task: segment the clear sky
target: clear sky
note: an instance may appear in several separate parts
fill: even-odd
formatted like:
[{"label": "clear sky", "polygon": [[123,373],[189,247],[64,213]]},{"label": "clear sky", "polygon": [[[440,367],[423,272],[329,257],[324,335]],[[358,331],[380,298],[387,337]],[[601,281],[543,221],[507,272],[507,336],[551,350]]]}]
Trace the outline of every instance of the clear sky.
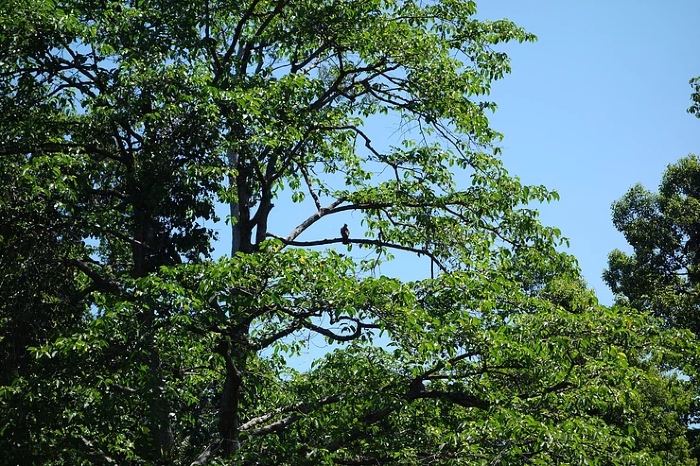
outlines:
[{"label": "clear sky", "polygon": [[[494,85],[490,100],[496,101],[500,109],[491,117],[492,126],[505,135],[502,145],[504,164],[511,174],[519,176],[525,184],[542,184],[559,192],[561,201],[540,207],[543,223],[560,228],[571,241],[569,252],[577,257],[586,279],[603,304],[612,304],[613,297],[600,278],[610,251],[616,248],[627,249],[623,236],[612,227],[610,205],[638,181],[654,191],[667,165],[690,153],[700,153],[700,120],[685,112],[690,104],[690,78],[700,75],[700,0],[476,0],[481,19],[511,19],[539,37],[536,43],[509,44],[502,48],[512,59],[512,73]],[[282,199],[272,212],[271,231],[284,237],[312,212],[301,205],[282,205]],[[349,223],[352,232],[361,234],[360,217],[349,215],[327,217],[297,239],[304,241],[339,236],[338,231],[344,222]],[[399,254],[397,260],[382,267],[381,273],[409,280],[429,277],[429,264],[405,260]],[[374,136],[398,138],[394,121],[379,125],[373,121],[366,128]],[[221,235],[216,254],[229,254],[230,234],[228,227],[218,225]],[[350,253],[360,260],[367,252],[356,248]],[[228,212],[223,207],[220,212],[222,219]],[[346,253],[345,247],[338,245],[339,252]]]},{"label": "clear sky", "polygon": [[506,49],[512,60],[512,73],[493,87],[492,98],[500,107],[492,118],[492,126],[504,134],[503,159],[507,169],[528,184],[543,184],[560,192],[561,201],[541,208],[543,222],[558,227],[571,241],[570,252],[576,256],[588,282],[596,291],[602,303],[612,304],[612,295],[599,277],[607,264],[607,254],[614,248],[627,249],[623,236],[612,227],[610,205],[638,181],[655,191],[665,167],[690,153],[700,153],[700,121],[685,111],[691,105],[689,79],[700,74],[700,0],[478,0],[479,17],[491,19],[508,18],[538,36],[537,43],[508,45]]}]

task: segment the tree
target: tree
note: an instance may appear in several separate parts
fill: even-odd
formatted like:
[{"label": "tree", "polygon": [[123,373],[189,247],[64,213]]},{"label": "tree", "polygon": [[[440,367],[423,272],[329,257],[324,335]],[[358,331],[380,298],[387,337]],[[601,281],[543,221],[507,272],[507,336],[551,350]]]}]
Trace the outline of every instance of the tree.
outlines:
[{"label": "tree", "polygon": [[649,311],[664,319],[669,326],[690,329],[697,335],[700,331],[699,307],[700,257],[697,250],[700,243],[700,161],[697,156],[690,155],[669,166],[663,175],[658,193],[652,193],[640,185],[633,186],[623,198],[613,204],[613,223],[633,248],[632,255],[616,250],[609,255],[609,267],[603,277],[614,293],[628,301],[630,305],[638,309]]},{"label": "tree", "polygon": [[[662,177],[658,193],[651,192],[638,183],[612,206],[614,226],[623,234],[632,248],[631,255],[615,249],[608,257],[608,269],[603,273],[603,278],[616,296],[619,302],[650,313],[662,319],[668,328],[691,329],[696,339],[700,333],[700,237],[700,159],[692,154],[668,166]],[[690,426],[688,434],[696,445],[697,430],[693,426],[698,418],[697,401],[694,401],[693,413],[688,419]],[[693,104],[687,111],[698,116],[698,79],[694,78],[690,83],[694,90],[692,96]],[[688,374],[697,386],[696,369],[687,367]]]},{"label": "tree", "polygon": [[[680,366],[690,351],[685,333],[660,329],[653,320],[632,310],[601,308],[582,284],[573,259],[557,250],[563,241],[558,230],[541,225],[528,203],[555,200],[557,195],[540,186],[525,186],[506,172],[498,158],[498,135],[487,123],[489,84],[509,71],[507,56],[494,48],[502,42],[535,38],[508,21],[478,21],[474,2],[252,0],[136,1],[109,2],[12,0],[0,5],[0,158],[5,181],[0,211],[12,213],[9,233],[0,239],[8,296],[32,296],[38,330],[28,339],[3,341],[27,363],[0,388],[2,449],[8,462],[20,464],[596,464],[689,464],[687,442],[676,432],[689,403],[687,384],[664,370]],[[434,278],[409,282],[379,274],[379,265],[394,253],[426,257],[439,272]],[[363,124],[382,114],[397,116],[407,134],[399,147],[383,147]],[[230,205],[232,255],[212,259],[218,204]],[[305,352],[313,338],[333,346],[305,372],[286,361]],[[25,314],[20,299],[3,302],[3,335],[20,326]],[[336,232],[349,212],[363,220],[350,238],[323,237],[324,230]],[[279,217],[299,216],[297,224],[286,236],[278,232]],[[24,257],[41,266],[23,276]],[[364,249],[362,260],[335,250]],[[653,424],[661,441],[646,433]]]},{"label": "tree", "polygon": [[[613,221],[617,229],[622,232],[633,249],[631,255],[615,249],[608,257],[608,267],[603,276],[620,302],[662,318],[665,328],[691,329],[696,339],[700,331],[699,268],[700,255],[698,255],[700,216],[700,160],[695,155],[690,155],[669,166],[663,175],[658,194],[651,192],[640,185],[634,186],[618,201],[613,204]],[[689,439],[697,446],[697,430],[694,426],[698,418],[697,397],[692,403],[692,414],[687,418]],[[684,371],[697,388],[697,360],[691,357]]]}]

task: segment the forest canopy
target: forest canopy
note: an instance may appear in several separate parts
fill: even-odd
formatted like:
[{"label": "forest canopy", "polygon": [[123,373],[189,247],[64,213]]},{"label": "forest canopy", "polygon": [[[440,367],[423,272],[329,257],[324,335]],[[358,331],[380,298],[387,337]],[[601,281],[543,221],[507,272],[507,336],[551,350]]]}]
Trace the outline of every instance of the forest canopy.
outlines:
[{"label": "forest canopy", "polygon": [[[380,464],[641,464],[692,465],[685,424],[693,400],[688,363],[695,349],[691,335],[628,307],[602,307],[586,287],[558,229],[541,224],[534,204],[558,199],[544,186],[527,186],[506,171],[499,157],[499,134],[488,125],[490,85],[511,71],[502,43],[534,41],[535,36],[508,20],[477,20],[475,2],[458,0],[195,0],[65,1],[7,0],[0,5],[0,446],[8,464],[345,465]],[[432,277],[413,281],[381,274],[381,263],[396,254],[411,254],[435,268]],[[406,134],[399,147],[385,147],[367,127],[378,117],[396,117]],[[304,371],[289,362],[307,351],[313,337],[333,345]],[[231,254],[215,258],[212,253],[221,225],[231,228]],[[361,221],[341,235],[344,213]],[[291,231],[272,231],[281,219],[295,219]]]}]

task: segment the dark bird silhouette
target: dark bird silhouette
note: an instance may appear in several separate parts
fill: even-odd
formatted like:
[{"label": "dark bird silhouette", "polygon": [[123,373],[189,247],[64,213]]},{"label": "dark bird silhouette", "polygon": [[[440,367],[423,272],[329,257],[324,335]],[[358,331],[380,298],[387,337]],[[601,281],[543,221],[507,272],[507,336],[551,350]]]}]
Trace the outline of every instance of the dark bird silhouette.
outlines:
[{"label": "dark bird silhouette", "polygon": [[343,224],[345,225],[340,229],[340,232],[342,239],[343,244],[349,244],[349,240],[350,232],[347,224]]}]

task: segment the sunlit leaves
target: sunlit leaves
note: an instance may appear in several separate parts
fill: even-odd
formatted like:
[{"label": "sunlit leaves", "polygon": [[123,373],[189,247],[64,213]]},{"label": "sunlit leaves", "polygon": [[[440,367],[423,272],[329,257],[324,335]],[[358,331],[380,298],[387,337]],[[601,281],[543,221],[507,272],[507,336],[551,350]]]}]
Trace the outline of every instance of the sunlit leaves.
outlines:
[{"label": "sunlit leaves", "polygon": [[698,328],[696,312],[697,304],[694,290],[698,286],[696,247],[698,240],[697,227],[700,223],[700,210],[698,186],[699,167],[697,157],[689,156],[668,167],[664,174],[658,194],[648,191],[640,185],[635,186],[622,198],[613,205],[613,224],[621,231],[634,250],[632,255],[617,251],[610,252],[609,267],[604,277],[615,293],[629,300],[631,305],[641,309],[649,310],[666,319],[673,326],[690,328],[697,333]]},{"label": "sunlit leaves", "polygon": [[[540,224],[535,204],[559,198],[542,186],[527,186],[507,172],[498,158],[500,135],[488,126],[490,84],[509,71],[508,57],[496,46],[507,41],[532,41],[535,37],[506,20],[479,21],[474,1],[296,0],[96,2],[73,0],[62,2],[6,2],[0,9],[0,196],[1,327],[12,358],[4,365],[0,431],[13,433],[2,450],[11,459],[43,464],[494,464],[609,464],[617,462],[684,464],[688,451],[676,429],[690,399],[684,382],[662,372],[688,357],[687,334],[663,332],[654,321],[625,310],[600,308],[580,278],[574,260],[558,249],[565,243],[559,230]],[[433,278],[411,282],[383,275],[380,265],[400,254],[429,258]],[[219,202],[227,202],[233,241],[231,257],[212,258]],[[348,214],[359,224],[350,238],[299,239]],[[401,123],[397,142],[373,127],[383,116]],[[651,442],[651,425],[675,443]],[[292,220],[296,226],[286,236],[276,229]],[[676,212],[693,205],[673,203]]]}]

